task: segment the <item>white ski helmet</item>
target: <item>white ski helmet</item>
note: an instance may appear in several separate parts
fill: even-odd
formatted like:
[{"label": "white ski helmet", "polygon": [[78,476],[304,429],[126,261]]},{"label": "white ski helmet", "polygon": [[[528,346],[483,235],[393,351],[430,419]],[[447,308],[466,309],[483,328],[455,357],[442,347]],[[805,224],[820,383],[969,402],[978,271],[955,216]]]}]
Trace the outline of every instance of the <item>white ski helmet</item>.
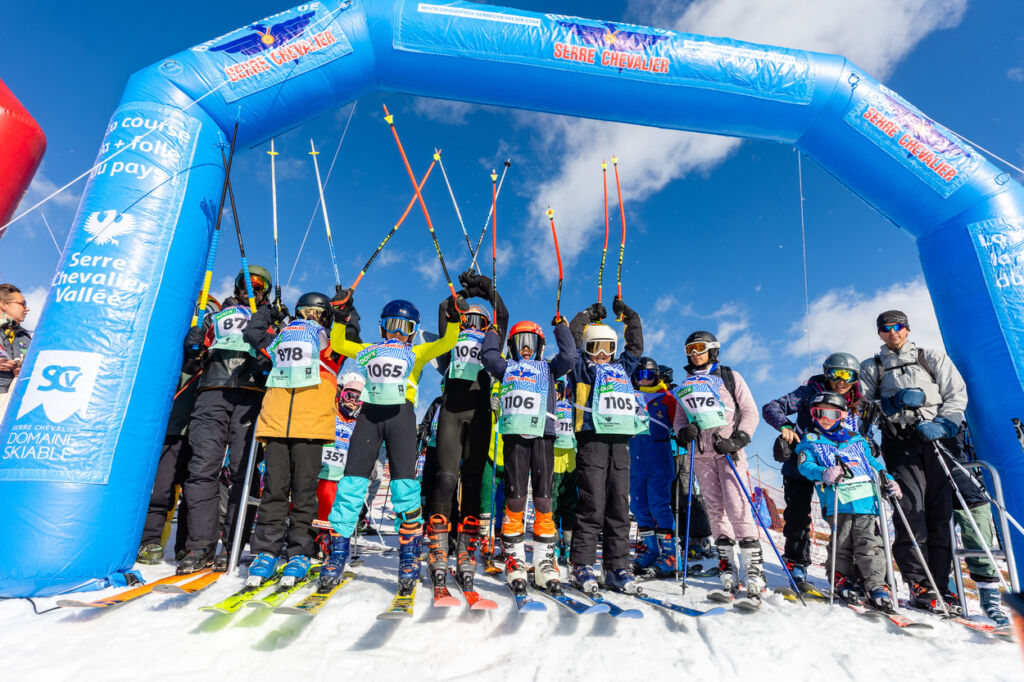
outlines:
[{"label": "white ski helmet", "polygon": [[590,355],[596,355],[603,351],[607,353],[610,358],[615,356],[617,348],[617,336],[614,330],[608,325],[601,323],[593,323],[586,326],[583,331],[581,345],[585,354]]},{"label": "white ski helmet", "polygon": [[366,382],[364,377],[357,372],[349,371],[341,376],[338,381],[338,386],[342,389],[348,389],[360,391],[364,388]]}]

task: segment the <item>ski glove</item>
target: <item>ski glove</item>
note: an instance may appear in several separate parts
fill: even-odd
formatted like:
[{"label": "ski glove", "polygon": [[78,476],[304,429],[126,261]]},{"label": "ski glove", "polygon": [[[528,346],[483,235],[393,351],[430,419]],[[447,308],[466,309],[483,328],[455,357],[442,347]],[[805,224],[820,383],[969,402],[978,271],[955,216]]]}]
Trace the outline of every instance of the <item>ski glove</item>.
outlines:
[{"label": "ski glove", "polygon": [[917,424],[915,428],[919,436],[925,440],[932,441],[955,436],[959,429],[958,426],[949,420],[942,417],[937,417],[933,420],[929,421],[922,421]]},{"label": "ski glove", "polygon": [[490,408],[493,414],[497,417],[500,413],[500,403],[501,405],[500,397],[496,394],[492,394],[490,397]]},{"label": "ski glove", "polygon": [[844,473],[843,467],[836,465],[825,468],[822,472],[822,483],[829,486],[834,485],[843,477]]},{"label": "ski glove", "polygon": [[738,451],[751,442],[750,436],[741,430],[736,430],[729,439],[717,437],[717,433],[713,444],[714,450],[720,454],[731,454]]},{"label": "ski glove", "polygon": [[458,324],[461,320],[461,314],[465,313],[468,309],[468,304],[463,296],[457,294],[456,297],[448,299],[447,318],[448,322]]},{"label": "ski glove", "polygon": [[781,436],[778,436],[773,445],[773,458],[778,462],[783,463],[789,460],[793,452],[789,443]]},{"label": "ski glove", "polygon": [[342,289],[331,298],[331,307],[334,314],[334,321],[343,324],[347,323],[348,319],[354,308],[354,292],[350,289]]},{"label": "ski glove", "polygon": [[597,323],[604,319],[607,315],[607,309],[600,303],[594,303],[583,311],[589,316],[591,323]]},{"label": "ski glove", "polygon": [[700,430],[698,426],[695,422],[690,422],[685,428],[680,430],[676,435],[676,441],[679,446],[683,448],[688,448],[690,443],[698,438]]},{"label": "ski glove", "polygon": [[200,350],[204,343],[205,331],[201,324],[190,328],[186,336],[185,345],[195,351]]},{"label": "ski glove", "polygon": [[284,304],[279,301],[275,302],[277,303],[271,304],[271,318],[273,322],[283,323],[289,318],[289,310]]},{"label": "ski glove", "polygon": [[630,307],[625,304],[621,298],[615,297],[613,301],[613,311],[617,317],[626,318],[632,317],[636,314]]},{"label": "ski glove", "polygon": [[919,388],[913,387],[901,389],[891,396],[887,398],[882,398],[880,402],[883,411],[885,415],[891,417],[906,409],[912,409],[917,408],[924,404],[925,396],[924,391]]},{"label": "ski glove", "polygon": [[901,499],[903,495],[899,485],[895,480],[887,479],[883,482],[883,488],[885,495],[897,500]]},{"label": "ski glove", "polygon": [[569,324],[565,317],[559,314],[555,314],[557,315],[552,318],[551,324],[553,327],[559,324]]}]

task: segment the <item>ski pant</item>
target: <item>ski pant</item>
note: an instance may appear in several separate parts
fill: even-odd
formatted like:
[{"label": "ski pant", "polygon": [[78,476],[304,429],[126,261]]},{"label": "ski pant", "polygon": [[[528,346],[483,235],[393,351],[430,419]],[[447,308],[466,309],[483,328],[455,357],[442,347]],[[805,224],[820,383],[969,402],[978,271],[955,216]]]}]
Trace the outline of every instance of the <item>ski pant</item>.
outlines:
[{"label": "ski pant", "polygon": [[371,470],[369,481],[363,505],[360,511],[359,519],[364,519],[368,516],[381,485],[386,469],[386,449],[380,448],[377,458]]},{"label": "ski pant", "polygon": [[557,527],[565,531],[571,531],[575,524],[576,512],[578,501],[578,474],[575,469],[567,472],[553,474],[552,491],[552,509],[554,521]]},{"label": "ski pant", "polygon": [[422,521],[420,485],[416,477],[417,451],[417,426],[413,405],[407,401],[399,405],[376,405],[364,403],[351,436],[344,476],[338,484],[335,500],[329,518],[333,531],[345,537],[352,537],[369,487],[369,477],[380,452],[381,444],[385,445],[390,469],[392,506],[396,514],[396,531],[403,522],[418,523]]},{"label": "ski pant", "polygon": [[674,454],[668,441],[656,441],[649,435],[636,435],[629,441],[630,463],[630,508],[637,524],[641,527],[670,531],[675,528],[672,507],[672,488],[676,470],[676,466]]},{"label": "ski pant", "polygon": [[[976,550],[983,550],[985,546],[993,550],[993,517],[990,505],[987,501],[980,505],[971,507],[969,511],[982,534],[980,538],[974,531],[973,527],[967,517],[968,512],[961,509],[954,509],[955,523],[960,527],[962,543],[965,549]],[[968,557],[966,561],[971,579],[977,583],[992,583],[998,585],[999,580],[998,569],[987,557]]]},{"label": "ski pant", "polygon": [[[532,493],[535,512],[534,533],[535,540],[540,532],[545,538],[551,535],[553,528],[539,528],[542,518],[546,518],[550,526],[552,507],[552,493],[554,458],[554,436],[545,436],[530,438],[514,435],[504,435],[503,440],[503,448],[506,482],[506,506],[509,518],[513,513],[522,519],[527,505],[527,498],[532,482]],[[506,541],[512,541],[507,535],[507,528],[503,525],[503,531]]]},{"label": "ski pant", "polygon": [[886,570],[886,558],[883,544],[878,526],[878,517],[873,514],[849,514],[839,513],[836,520],[837,528],[833,530],[832,542],[837,542],[835,567],[831,567],[832,548],[830,543],[826,570],[835,572],[850,579],[859,578],[866,592],[885,584]]},{"label": "ski pant", "polygon": [[806,567],[810,565],[810,547],[811,509],[814,492],[814,482],[802,476],[783,475],[783,481],[785,508],[783,512],[785,547],[783,555],[786,562]]},{"label": "ski pant", "polygon": [[317,511],[317,483],[324,443],[319,440],[268,438],[265,445],[265,463],[264,486],[250,547],[253,553],[267,552],[276,555],[280,554],[287,534],[286,557],[302,555],[309,556],[313,553],[315,534],[311,525]]},{"label": "ski pant", "polygon": [[[182,486],[187,478],[189,462],[192,454],[187,437],[182,435],[173,435],[165,438],[149,503],[140,545],[152,543],[160,544],[168,513],[172,510],[175,500],[175,486]],[[188,517],[187,506],[183,496],[179,507],[177,528],[175,542],[175,553],[184,550],[188,531]]]},{"label": "ski pant", "polygon": [[[713,535],[716,539],[727,538],[735,540],[755,539],[759,537],[758,528],[751,511],[749,503],[731,468],[726,455],[711,453],[696,455],[694,459],[694,471],[700,487]],[[741,451],[731,454],[732,461],[739,476],[743,478],[747,477],[747,466],[745,454]]]},{"label": "ski pant", "polygon": [[597,561],[597,536],[603,532],[603,565],[610,569],[627,568],[629,564],[629,470],[630,462],[628,446],[629,436],[622,435],[602,434],[587,431],[578,433],[577,466],[580,493],[570,555],[572,564],[592,565]]},{"label": "ski pant", "polygon": [[[235,517],[243,498],[242,483],[256,420],[261,406],[263,395],[259,390],[237,389],[207,389],[198,393],[192,412],[188,438],[193,454],[188,467],[189,473],[184,485],[183,493],[188,510],[189,532],[186,549],[197,550],[216,547],[218,539],[223,537],[225,548],[230,546]],[[225,463],[225,449],[228,455],[227,468],[231,484],[226,514],[221,530],[219,515],[220,475]]]},{"label": "ski pant", "polygon": [[[422,479],[425,483],[421,484],[423,503],[423,508],[428,510],[434,508],[433,496],[436,492],[436,488],[432,483],[436,478],[438,469],[437,456],[437,449],[433,447],[426,447]],[[456,518],[460,518],[459,487],[454,487],[451,492],[450,511]]]},{"label": "ski pant", "polygon": [[[950,483],[937,459],[932,443],[921,439],[911,432],[905,437],[894,437],[888,433],[883,433],[882,450],[887,469],[899,483],[903,496],[898,502],[919,545],[933,577],[938,584],[932,587],[939,590],[947,589],[952,567],[952,552],[950,530],[953,494]],[[927,583],[927,573],[918,560],[906,527],[898,519],[895,523],[895,539],[892,552],[906,582]],[[942,442],[950,452],[956,452],[956,439],[943,439]]]},{"label": "ski pant", "polygon": [[[457,521],[461,522],[467,516],[478,516],[481,505],[481,479],[491,439],[491,414],[488,396],[481,392],[482,399],[468,409],[457,411],[450,410],[451,396],[447,396],[439,409],[436,443],[437,456],[435,473],[432,478],[423,477],[425,485],[432,489],[427,515],[442,514],[455,526]],[[451,501],[460,480],[462,484],[461,499],[461,516],[454,516]],[[464,401],[458,401],[461,408]]]},{"label": "ski pant", "polygon": [[677,523],[683,534],[687,526],[687,516],[688,510],[687,503],[689,499],[689,539],[698,541],[711,536],[712,532],[701,494],[696,488],[699,487],[699,482],[695,488],[692,497],[688,495],[689,477],[689,455],[687,451],[678,457],[678,472],[675,483],[675,499]]}]

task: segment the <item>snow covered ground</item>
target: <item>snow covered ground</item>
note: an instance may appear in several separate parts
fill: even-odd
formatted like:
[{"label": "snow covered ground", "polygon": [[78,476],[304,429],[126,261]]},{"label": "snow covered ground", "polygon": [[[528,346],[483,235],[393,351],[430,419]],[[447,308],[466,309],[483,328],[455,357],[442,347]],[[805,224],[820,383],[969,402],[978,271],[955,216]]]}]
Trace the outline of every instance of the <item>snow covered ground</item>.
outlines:
[{"label": "snow covered ground", "polygon": [[[580,617],[548,600],[548,612],[518,615],[511,597],[495,578],[479,576],[478,590],[499,603],[498,611],[432,610],[428,590],[420,589],[412,621],[379,621],[374,617],[388,605],[393,592],[396,555],[364,552],[365,564],[355,569],[359,576],[312,619],[246,608],[231,616],[209,616],[196,608],[218,601],[242,586],[242,576],[225,576],[203,592],[189,596],[150,594],[117,608],[94,611],[63,609],[36,616],[27,600],[0,601],[1,680],[15,681],[91,679],[102,680],[224,679],[283,680],[394,680],[474,679],[601,680],[664,680],[669,673],[720,681],[815,680],[991,681],[1024,679],[1024,662],[1016,645],[991,640],[962,627],[914,615],[936,625],[931,638],[914,637],[859,616],[844,607],[813,604],[806,608],[773,595],[758,614],[734,613],[695,619],[661,610],[619,595],[610,598],[625,607],[641,608],[643,620],[615,620],[606,615]],[[648,592],[697,608],[711,608],[702,598],[713,580],[693,580],[685,597],[673,583],[646,583]],[[174,569],[170,564],[142,568],[147,580],[165,576]],[[769,579],[772,585],[785,584],[780,568],[772,564]],[[40,610],[54,605],[57,599],[36,599]],[[78,594],[93,600],[116,590]]]}]

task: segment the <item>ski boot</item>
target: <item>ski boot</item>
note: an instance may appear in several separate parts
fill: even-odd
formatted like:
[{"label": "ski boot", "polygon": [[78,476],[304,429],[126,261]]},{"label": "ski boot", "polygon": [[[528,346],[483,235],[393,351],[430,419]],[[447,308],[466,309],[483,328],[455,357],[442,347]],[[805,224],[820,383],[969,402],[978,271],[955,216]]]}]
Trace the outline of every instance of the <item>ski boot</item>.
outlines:
[{"label": "ski boot", "polygon": [[273,575],[278,561],[277,555],[266,552],[260,552],[249,566],[249,575],[246,581],[246,587],[258,587]]},{"label": "ski boot", "polygon": [[439,513],[431,516],[425,530],[429,554],[428,559],[428,568],[432,584],[436,587],[445,587],[448,564],[448,550],[450,525],[447,518]]},{"label": "ski boot", "polygon": [[404,594],[411,593],[420,577],[420,554],[423,535],[421,522],[418,518],[416,521],[402,521],[399,530],[399,560],[398,579],[400,592]]},{"label": "ski boot", "polygon": [[942,614],[944,612],[938,602],[938,596],[930,586],[923,583],[913,582],[909,584],[910,597],[908,604],[913,608]]},{"label": "ski boot", "polygon": [[195,550],[189,550],[183,558],[179,561],[176,572],[179,575],[183,575],[193,573],[212,566],[215,556],[215,548],[211,547]]},{"label": "ski boot", "polygon": [[505,577],[507,582],[511,585],[519,581],[525,586],[528,576],[527,562],[525,552],[525,544],[523,540],[516,541],[504,541],[505,561]]},{"label": "ski boot", "polygon": [[790,562],[787,562],[786,565],[788,570],[794,581],[798,586],[802,583],[807,582],[807,575],[806,566]]},{"label": "ski boot", "polygon": [[465,590],[472,590],[476,566],[476,553],[479,542],[479,537],[480,522],[475,516],[468,516],[459,524],[458,541],[456,549],[456,576],[461,587]]},{"label": "ski boot", "polygon": [[638,575],[655,564],[659,557],[658,548],[659,543],[655,535],[655,531],[650,528],[644,527],[638,529],[638,540],[636,544],[636,548],[637,554],[633,563],[633,569]]},{"label": "ski boot", "polygon": [[211,569],[215,572],[226,572],[230,561],[230,554],[228,550],[224,550],[216,555]]},{"label": "ski boot", "polygon": [[350,538],[332,534],[330,544],[330,554],[321,568],[318,585],[319,591],[328,591],[338,584],[342,579],[345,566],[349,558],[350,550]]},{"label": "ski boot", "polygon": [[281,587],[291,587],[306,577],[311,567],[311,560],[309,556],[303,555],[297,555],[290,557],[282,572],[280,583]]},{"label": "ski boot", "polygon": [[740,540],[739,546],[745,586],[745,596],[749,599],[760,600],[766,585],[763,569],[763,555],[759,540],[755,539]]},{"label": "ski boot", "polygon": [[675,576],[677,571],[677,546],[676,539],[671,530],[656,530],[656,538],[658,546],[659,556],[650,569],[656,578],[670,578]]},{"label": "ski boot", "polygon": [[533,550],[534,581],[539,588],[551,591],[560,590],[560,576],[555,553],[555,544],[553,540],[546,542],[534,538]]},{"label": "ski boot", "polygon": [[576,564],[572,566],[569,580],[571,585],[575,588],[586,594],[596,593],[599,587],[595,573],[593,569],[590,565],[582,564]]},{"label": "ski boot", "polygon": [[835,597],[849,604],[856,605],[863,603],[864,596],[856,581],[836,572],[834,575],[834,593]]},{"label": "ski boot", "polygon": [[964,615],[964,612],[958,596],[952,589],[947,589],[942,592],[942,597],[946,604],[950,616],[955,617],[959,617]]},{"label": "ski boot", "polygon": [[1001,600],[998,587],[996,583],[992,583],[991,586],[986,586],[978,585],[978,590],[981,606],[987,617],[994,621],[997,627],[1005,627],[1010,624],[1009,620],[1001,607]]},{"label": "ski boot", "polygon": [[727,538],[722,538],[716,544],[718,559],[719,578],[721,582],[723,592],[732,593],[738,591],[738,576],[734,561],[734,545],[732,540]]},{"label": "ski boot", "polygon": [[561,539],[556,545],[555,551],[556,553],[556,558],[563,563],[567,564],[570,552],[572,539],[572,530],[563,530],[561,533]]},{"label": "ski boot", "polygon": [[868,592],[868,601],[872,607],[886,613],[895,613],[896,601],[893,596],[891,591],[887,585],[879,585]]},{"label": "ski boot", "polygon": [[606,568],[604,572],[604,586],[608,589],[629,594],[636,594],[640,592],[639,587],[632,572],[629,568]]},{"label": "ski boot", "polygon": [[142,564],[151,565],[156,565],[161,563],[163,559],[164,548],[159,543],[148,543],[141,546],[137,555],[137,562]]}]

